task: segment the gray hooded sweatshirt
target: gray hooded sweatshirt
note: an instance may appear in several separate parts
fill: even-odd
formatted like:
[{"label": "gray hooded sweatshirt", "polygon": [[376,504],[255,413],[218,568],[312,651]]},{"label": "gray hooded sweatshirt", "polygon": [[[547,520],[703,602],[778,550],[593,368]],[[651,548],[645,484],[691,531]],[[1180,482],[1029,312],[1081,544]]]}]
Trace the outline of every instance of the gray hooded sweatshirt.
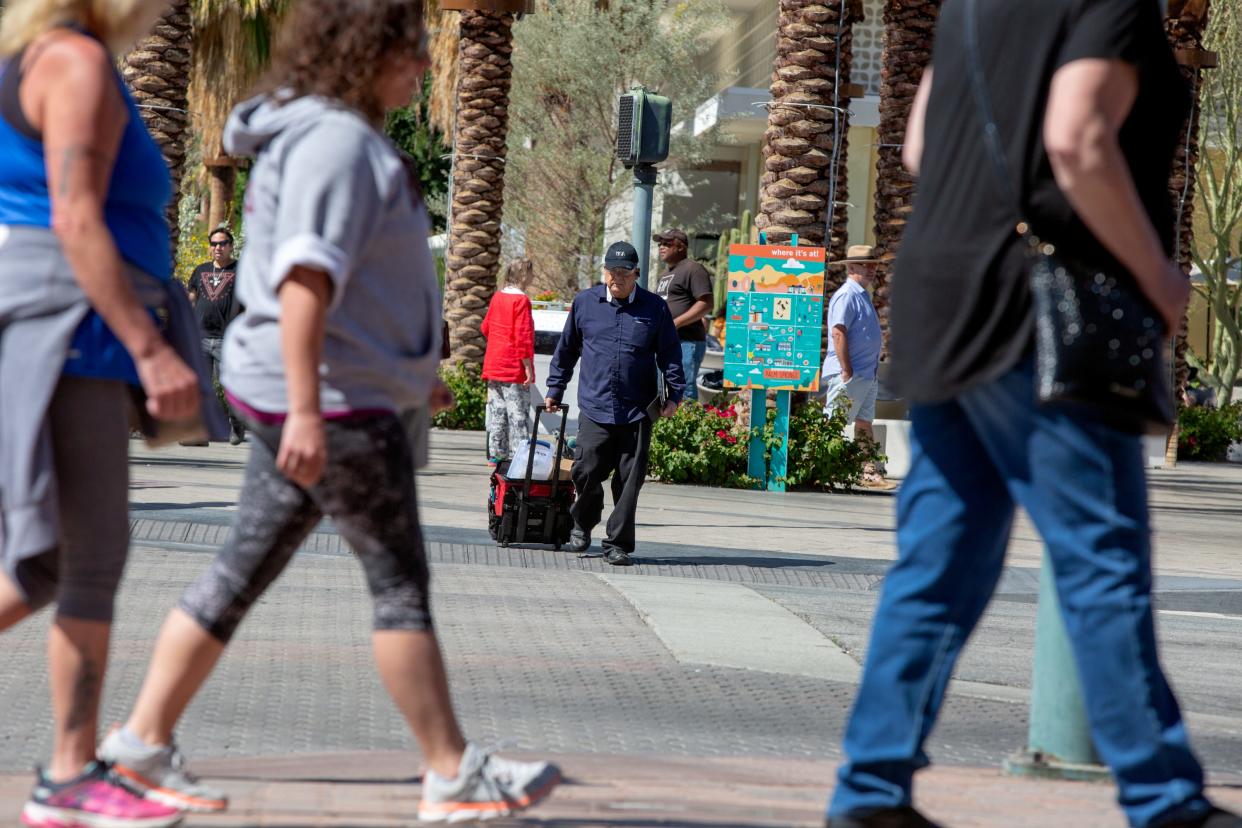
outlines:
[{"label": "gray hooded sweatshirt", "polygon": [[441,301],[428,241],[430,222],[421,200],[413,192],[399,154],[390,141],[353,110],[321,98],[304,97],[279,106],[267,95],[242,103],[231,113],[223,142],[229,154],[256,157],[247,188],[244,208],[246,244],[239,265],[238,296],[246,311],[226,330],[221,380],[230,394],[260,414],[281,415],[289,410],[281,343],[279,288],[296,265],[328,272],[333,292],[326,318],[320,385],[322,411],[326,417],[361,411],[401,412],[426,406],[440,357]]}]

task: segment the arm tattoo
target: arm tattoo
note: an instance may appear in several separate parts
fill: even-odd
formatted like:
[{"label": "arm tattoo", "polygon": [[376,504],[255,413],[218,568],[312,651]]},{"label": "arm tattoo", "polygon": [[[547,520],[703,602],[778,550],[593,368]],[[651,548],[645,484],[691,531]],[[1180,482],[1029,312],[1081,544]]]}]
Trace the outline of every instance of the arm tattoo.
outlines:
[{"label": "arm tattoo", "polygon": [[94,147],[83,145],[73,145],[62,151],[61,158],[61,165],[60,169],[61,179],[57,194],[62,199],[69,195],[75,170],[83,164],[104,166],[108,166],[112,159],[104,152]]},{"label": "arm tattoo", "polygon": [[96,716],[101,686],[101,676],[99,667],[88,657],[82,661],[73,689],[70,708],[65,727],[69,731],[75,731],[87,726],[93,721]]}]

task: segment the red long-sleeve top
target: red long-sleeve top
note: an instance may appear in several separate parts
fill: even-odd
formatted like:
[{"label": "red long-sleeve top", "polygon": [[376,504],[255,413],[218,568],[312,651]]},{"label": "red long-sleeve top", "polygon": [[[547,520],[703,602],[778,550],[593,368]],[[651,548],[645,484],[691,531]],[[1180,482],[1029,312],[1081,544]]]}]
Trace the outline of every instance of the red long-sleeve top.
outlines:
[{"label": "red long-sleeve top", "polygon": [[507,288],[494,294],[481,327],[481,332],[488,339],[484,359],[482,377],[486,380],[509,383],[523,383],[526,377],[522,359],[534,359],[534,328],[531,302],[523,292],[512,288]]}]

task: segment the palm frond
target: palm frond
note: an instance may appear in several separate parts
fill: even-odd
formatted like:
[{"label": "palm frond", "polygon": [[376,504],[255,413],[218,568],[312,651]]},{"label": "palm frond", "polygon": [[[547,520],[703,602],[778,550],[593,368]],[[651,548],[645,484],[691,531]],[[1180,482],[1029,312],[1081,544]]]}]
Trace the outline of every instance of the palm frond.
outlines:
[{"label": "palm frond", "polygon": [[292,0],[193,0],[192,6],[195,18],[195,43],[190,91],[190,109],[194,113],[195,129],[201,137],[203,159],[209,162],[222,154],[221,138],[224,125],[231,110],[253,87],[268,64],[275,30]]}]

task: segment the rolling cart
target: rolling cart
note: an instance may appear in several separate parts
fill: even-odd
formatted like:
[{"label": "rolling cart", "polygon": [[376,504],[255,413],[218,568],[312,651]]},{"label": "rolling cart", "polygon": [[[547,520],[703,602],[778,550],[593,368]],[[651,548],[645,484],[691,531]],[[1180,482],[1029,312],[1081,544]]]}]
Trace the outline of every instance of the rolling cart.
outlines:
[{"label": "rolling cart", "polygon": [[561,459],[564,455],[568,405],[560,404],[561,421],[557,435],[552,477],[546,481],[532,479],[539,428],[539,407],[536,411],[524,477],[509,477],[508,463],[500,463],[492,474],[488,508],[488,524],[490,536],[502,547],[523,543],[551,544],[558,550],[569,540],[572,524],[570,509],[576,496],[572,480],[560,480]]}]

